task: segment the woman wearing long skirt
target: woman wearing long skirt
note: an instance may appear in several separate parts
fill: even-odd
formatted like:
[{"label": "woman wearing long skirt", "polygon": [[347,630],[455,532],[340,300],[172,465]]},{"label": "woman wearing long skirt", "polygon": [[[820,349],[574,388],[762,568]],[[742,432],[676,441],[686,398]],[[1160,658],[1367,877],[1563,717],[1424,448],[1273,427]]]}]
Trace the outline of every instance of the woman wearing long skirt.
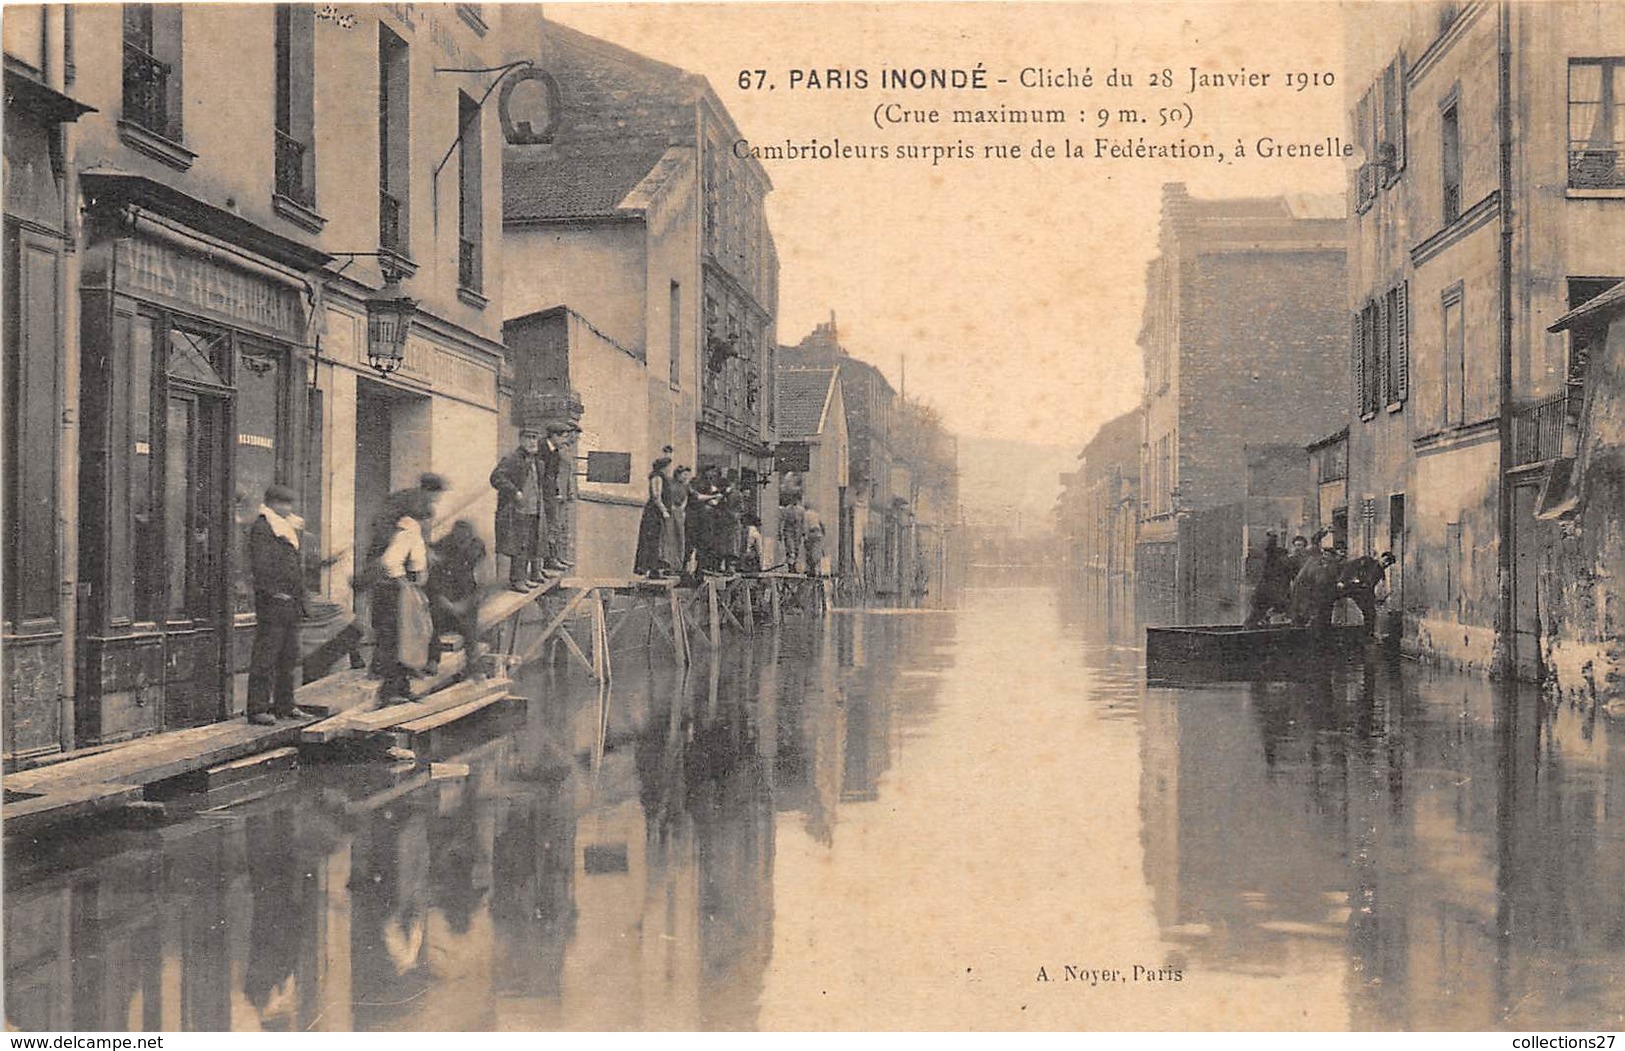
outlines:
[{"label": "woman wearing long skirt", "polygon": [[667,569],[679,575],[686,571],[687,553],[686,522],[690,491],[688,480],[691,470],[686,466],[679,466],[673,473],[671,481],[664,486],[664,501],[668,514],[664,521],[662,544],[662,557]]},{"label": "woman wearing long skirt", "polygon": [[670,456],[662,456],[653,462],[648,478],[648,497],[641,518],[634,564],[634,573],[656,579],[662,576],[665,563],[663,548],[667,520],[671,515],[665,503],[665,492],[670,480],[666,472],[671,463]]}]

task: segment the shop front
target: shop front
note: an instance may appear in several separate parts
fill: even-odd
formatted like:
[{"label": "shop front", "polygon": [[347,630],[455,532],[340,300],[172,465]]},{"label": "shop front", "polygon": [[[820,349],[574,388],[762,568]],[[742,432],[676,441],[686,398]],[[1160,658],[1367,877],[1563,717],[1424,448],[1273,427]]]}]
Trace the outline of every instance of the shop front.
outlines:
[{"label": "shop front", "polygon": [[311,287],[302,275],[319,269],[327,257],[204,204],[133,177],[92,178],[86,173],[85,196],[93,202],[81,284],[80,648],[82,673],[75,701],[76,736],[82,746],[226,719],[238,711],[232,679],[246,667],[254,613],[242,538],[267,485],[275,482],[314,492],[309,476],[319,472],[320,451],[307,446],[320,405],[309,388],[307,342]]}]

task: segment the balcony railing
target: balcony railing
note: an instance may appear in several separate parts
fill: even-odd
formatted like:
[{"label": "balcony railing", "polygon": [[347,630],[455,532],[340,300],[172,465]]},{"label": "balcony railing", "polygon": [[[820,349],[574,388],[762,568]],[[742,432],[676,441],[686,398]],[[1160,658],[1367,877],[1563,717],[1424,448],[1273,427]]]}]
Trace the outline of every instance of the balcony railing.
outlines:
[{"label": "balcony railing", "polygon": [[401,219],[402,206],[400,201],[386,190],[380,188],[379,225],[379,241],[380,247],[399,251],[403,248],[402,240]]},{"label": "balcony railing", "polygon": [[480,291],[480,243],[466,238],[459,238],[459,257],[458,278],[460,287],[475,292]]},{"label": "balcony railing", "polygon": [[127,40],[123,46],[123,119],[164,137],[173,139],[179,137],[170,122],[168,97],[171,66]]},{"label": "balcony railing", "polygon": [[1513,466],[1522,466],[1575,455],[1578,433],[1574,410],[1578,408],[1577,399],[1566,391],[1514,410],[1512,417]]},{"label": "balcony railing", "polygon": [[278,129],[275,133],[275,173],[277,193],[307,207],[314,206],[314,187],[306,176],[307,144]]},{"label": "balcony railing", "polygon": [[1569,186],[1573,188],[1625,188],[1625,151],[1593,149],[1570,149],[1569,154]]}]

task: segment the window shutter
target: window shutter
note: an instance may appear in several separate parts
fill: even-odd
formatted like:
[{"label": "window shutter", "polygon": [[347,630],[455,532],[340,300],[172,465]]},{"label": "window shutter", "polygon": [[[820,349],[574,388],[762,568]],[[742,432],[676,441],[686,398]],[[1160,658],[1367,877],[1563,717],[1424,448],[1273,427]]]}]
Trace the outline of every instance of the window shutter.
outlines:
[{"label": "window shutter", "polygon": [[1406,137],[1407,67],[1405,52],[1401,50],[1395,60],[1397,89],[1396,109],[1397,113],[1397,125],[1394,142],[1395,152],[1395,165],[1394,169],[1396,173],[1404,169],[1406,161]]},{"label": "window shutter", "polygon": [[1375,320],[1376,352],[1374,356],[1375,376],[1371,377],[1371,403],[1369,411],[1378,411],[1390,400],[1392,392],[1388,391],[1388,372],[1390,365],[1389,356],[1391,352],[1388,324],[1388,297],[1382,294],[1375,301],[1376,311]]},{"label": "window shutter", "polygon": [[1363,414],[1365,410],[1365,385],[1364,362],[1365,358],[1362,340],[1363,327],[1361,314],[1357,311],[1352,316],[1351,339],[1351,376],[1359,414]]},{"label": "window shutter", "polygon": [[1398,390],[1392,395],[1395,401],[1403,402],[1408,397],[1409,377],[1408,334],[1408,281],[1403,281],[1397,286],[1396,293],[1395,322],[1394,326],[1395,344],[1393,351],[1396,361],[1395,371]]}]

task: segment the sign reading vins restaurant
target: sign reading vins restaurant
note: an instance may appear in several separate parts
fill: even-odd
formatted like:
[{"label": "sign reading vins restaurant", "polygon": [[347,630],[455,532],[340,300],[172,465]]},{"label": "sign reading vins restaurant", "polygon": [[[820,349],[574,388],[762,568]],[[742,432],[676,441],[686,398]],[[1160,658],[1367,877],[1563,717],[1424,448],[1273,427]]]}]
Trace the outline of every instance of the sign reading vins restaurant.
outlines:
[{"label": "sign reading vins restaurant", "polygon": [[296,340],[303,329],[303,314],[298,290],[273,280],[158,241],[134,238],[120,241],[117,248],[118,271],[116,280],[120,291],[148,298]]}]

